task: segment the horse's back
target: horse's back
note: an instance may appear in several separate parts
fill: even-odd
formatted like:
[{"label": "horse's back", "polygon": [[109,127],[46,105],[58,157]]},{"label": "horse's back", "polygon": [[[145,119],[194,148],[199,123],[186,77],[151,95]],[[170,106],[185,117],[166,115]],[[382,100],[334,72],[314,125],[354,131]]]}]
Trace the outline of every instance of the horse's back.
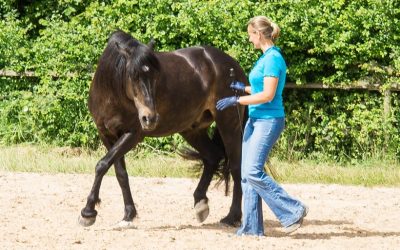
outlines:
[{"label": "horse's back", "polygon": [[208,83],[204,86],[207,87],[214,82],[223,86],[226,87],[226,84],[230,82],[230,70],[233,69],[236,75],[236,80],[247,83],[247,79],[242,69],[237,61],[225,52],[217,48],[210,46],[196,46],[194,47],[183,48],[170,52],[159,53],[159,59],[164,62],[164,67],[169,71],[175,72],[175,74],[181,74],[187,72],[191,73],[193,72],[198,74],[205,79],[203,79],[203,84]]}]

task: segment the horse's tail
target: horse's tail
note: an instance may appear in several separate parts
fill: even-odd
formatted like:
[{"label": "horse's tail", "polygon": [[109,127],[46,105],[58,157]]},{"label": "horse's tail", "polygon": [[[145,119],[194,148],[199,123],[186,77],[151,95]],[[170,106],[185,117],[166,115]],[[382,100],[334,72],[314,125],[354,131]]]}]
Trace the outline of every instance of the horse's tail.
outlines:
[{"label": "horse's tail", "polygon": [[[223,181],[225,184],[225,195],[227,195],[229,190],[230,175],[230,171],[224,145],[220,134],[217,127],[214,127],[212,131],[211,140],[213,144],[219,148],[218,152],[223,152],[223,155],[220,156],[218,160],[218,166],[214,174],[218,176],[218,180],[216,186],[220,185]],[[203,161],[204,159],[200,153],[196,150],[188,147],[182,147],[178,152],[179,155],[185,159],[190,160],[199,161]],[[195,170],[196,174],[202,170],[201,163],[196,166]]]},{"label": "horse's tail", "polygon": [[[225,195],[228,195],[229,190],[230,178],[231,170],[229,166],[228,158],[226,154],[225,147],[223,141],[219,132],[218,127],[214,127],[212,133],[211,140],[214,145],[218,147],[220,152],[223,152],[223,157],[219,158],[218,166],[214,174],[218,176],[217,186],[224,182],[225,184]],[[179,150],[178,154],[185,159],[190,160],[201,161],[204,159],[199,152],[193,149],[186,147]],[[248,118],[247,106],[246,105],[243,118],[240,117],[242,121],[241,128],[241,136],[242,138],[244,127]],[[198,165],[197,172],[201,171],[200,165]]]},{"label": "horse's tail", "polygon": [[212,138],[211,138],[214,144],[218,146],[224,153],[224,157],[221,162],[220,160],[219,166],[216,171],[216,174],[219,178],[216,185],[220,185],[223,181],[225,184],[225,195],[228,195],[229,190],[230,176],[230,170],[229,165],[228,158],[225,151],[225,147],[220,134],[218,128],[216,127],[213,134]]}]

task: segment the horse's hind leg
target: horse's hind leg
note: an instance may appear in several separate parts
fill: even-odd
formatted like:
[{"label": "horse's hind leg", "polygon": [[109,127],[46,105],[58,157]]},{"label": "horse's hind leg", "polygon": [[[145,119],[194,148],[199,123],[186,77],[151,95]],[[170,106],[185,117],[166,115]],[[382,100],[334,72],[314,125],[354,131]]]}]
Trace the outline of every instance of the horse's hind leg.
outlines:
[{"label": "horse's hind leg", "polygon": [[194,193],[194,200],[197,220],[202,223],[207,217],[209,213],[208,200],[206,193],[211,182],[213,176],[218,168],[220,161],[224,158],[224,154],[223,150],[214,144],[209,137],[206,128],[202,130],[194,130],[188,131],[181,133],[184,138],[191,146],[197,150],[202,161],[204,165],[204,169],[197,187]]},{"label": "horse's hind leg", "polygon": [[[95,207],[96,203],[99,202],[99,192],[101,184],[102,179],[113,163],[118,162],[116,166],[118,169],[122,166],[121,159],[124,155],[138,143],[137,135],[131,132],[124,134],[117,140],[115,144],[111,146],[106,155],[97,163],[96,168],[95,179],[91,190],[87,200],[86,206],[82,209],[80,218],[79,223],[83,226],[91,226],[95,222],[97,214]],[[125,183],[127,177],[121,177],[122,183]]]}]

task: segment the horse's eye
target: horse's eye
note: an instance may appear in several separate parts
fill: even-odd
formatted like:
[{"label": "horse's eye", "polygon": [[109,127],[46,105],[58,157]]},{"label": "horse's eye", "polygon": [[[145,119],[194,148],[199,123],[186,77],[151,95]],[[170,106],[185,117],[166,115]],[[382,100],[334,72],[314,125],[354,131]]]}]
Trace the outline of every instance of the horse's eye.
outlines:
[{"label": "horse's eye", "polygon": [[149,67],[146,65],[144,65],[143,64],[142,69],[144,72],[148,72],[149,71]]}]

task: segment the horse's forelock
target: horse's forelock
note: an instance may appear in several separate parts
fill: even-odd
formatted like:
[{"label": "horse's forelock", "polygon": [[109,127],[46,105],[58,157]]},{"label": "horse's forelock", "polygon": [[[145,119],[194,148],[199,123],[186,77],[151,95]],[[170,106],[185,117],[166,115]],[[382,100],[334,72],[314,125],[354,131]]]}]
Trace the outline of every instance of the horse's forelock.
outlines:
[{"label": "horse's forelock", "polygon": [[135,50],[132,56],[131,61],[131,67],[133,68],[128,70],[133,70],[137,72],[143,71],[143,67],[146,66],[150,70],[159,72],[160,70],[160,65],[158,60],[154,52],[148,47],[146,45],[140,44]]},{"label": "horse's forelock", "polygon": [[130,67],[128,71],[136,75],[145,65],[153,70],[159,71],[160,69],[159,62],[152,49],[151,45],[149,46],[141,43],[130,35],[122,31],[117,31],[113,33],[108,42],[109,46],[114,48],[120,55],[125,57],[127,61],[130,61]]},{"label": "horse's forelock", "polygon": [[127,77],[130,77],[134,79],[138,79],[140,73],[146,71],[150,71],[150,74],[157,74],[160,70],[160,64],[153,50],[146,45],[141,43],[130,35],[121,31],[115,31],[109,39],[108,44],[99,62],[98,70],[102,80],[97,84],[101,84],[106,87],[116,91],[119,96],[125,95],[127,81]]}]

